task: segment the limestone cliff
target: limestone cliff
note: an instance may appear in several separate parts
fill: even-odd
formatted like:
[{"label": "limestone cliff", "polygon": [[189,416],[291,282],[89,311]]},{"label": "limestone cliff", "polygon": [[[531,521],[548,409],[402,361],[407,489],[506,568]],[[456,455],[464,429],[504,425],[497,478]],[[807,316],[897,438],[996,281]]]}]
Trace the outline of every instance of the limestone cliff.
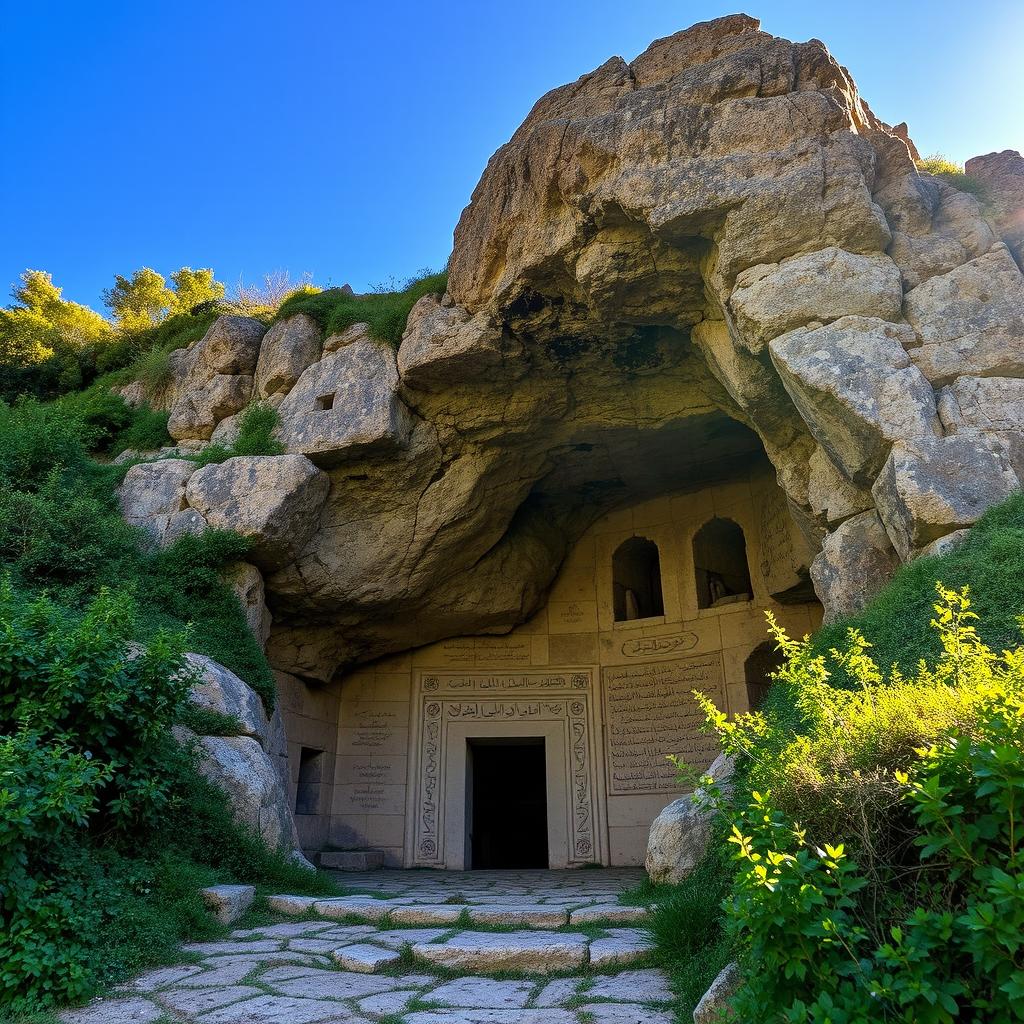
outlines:
[{"label": "limestone cliff", "polygon": [[127,514],[164,541],[182,530],[233,524],[252,536],[274,621],[267,650],[275,667],[311,679],[328,680],[339,668],[446,636],[509,629],[539,605],[569,546],[594,519],[617,505],[721,478],[765,452],[815,557],[778,581],[778,596],[798,592],[810,574],[829,615],[853,610],[875,591],[899,563],[917,556],[1018,487],[1024,465],[1024,277],[973,197],[915,169],[904,125],[892,129],[873,116],[848,73],[818,40],[798,44],[763,33],[751,17],[735,14],[659,40],[630,64],[619,58],[542,98],[509,142],[493,156],[456,229],[447,294],[419,300],[397,353],[358,326],[326,339],[301,315],[271,328],[223,317],[200,343],[177,358],[170,400],[172,434],[187,446],[227,436],[234,417],[254,397],[276,405],[287,456],[234,460],[193,473],[177,459],[131,470],[121,497]]}]

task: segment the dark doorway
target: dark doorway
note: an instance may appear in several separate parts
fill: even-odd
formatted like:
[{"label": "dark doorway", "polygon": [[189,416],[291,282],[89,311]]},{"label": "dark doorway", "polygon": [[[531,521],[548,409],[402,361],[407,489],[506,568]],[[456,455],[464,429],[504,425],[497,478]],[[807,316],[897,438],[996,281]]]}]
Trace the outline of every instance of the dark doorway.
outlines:
[{"label": "dark doorway", "polygon": [[620,544],[613,554],[613,597],[614,621],[620,622],[664,615],[659,550],[655,543],[646,538],[634,536]]},{"label": "dark doorway", "polygon": [[543,738],[469,739],[467,755],[468,810],[470,814],[469,840],[471,847],[471,864],[473,869],[548,868],[548,852],[545,747]]}]

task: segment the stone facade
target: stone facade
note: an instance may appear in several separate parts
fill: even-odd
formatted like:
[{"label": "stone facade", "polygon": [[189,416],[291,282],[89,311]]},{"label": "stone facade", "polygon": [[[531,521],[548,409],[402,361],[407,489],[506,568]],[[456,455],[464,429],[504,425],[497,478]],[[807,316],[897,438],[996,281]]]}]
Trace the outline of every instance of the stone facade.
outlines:
[{"label": "stone facade", "polygon": [[[689,691],[699,689],[731,713],[746,710],[765,686],[765,609],[770,607],[790,633],[801,636],[820,625],[822,607],[808,592],[782,586],[807,576],[809,551],[769,470],[758,463],[737,479],[651,500],[608,514],[588,529],[566,558],[542,610],[508,635],[451,638],[357,669],[326,687],[314,688],[283,672],[278,675],[292,770],[292,797],[306,811],[295,818],[305,846],[380,849],[390,865],[466,868],[467,741],[488,737],[544,737],[547,762],[548,857],[551,867],[642,864],[651,823],[666,804],[682,793],[667,755],[676,754],[705,770],[718,751],[700,727],[702,716]],[[659,556],[661,613],[616,621],[614,565],[616,549],[637,536],[654,543]],[[749,572],[750,593],[722,594],[702,609],[697,561],[707,557],[695,537],[710,522],[732,523]],[[322,758],[321,782],[312,783],[298,776],[313,757]],[[312,784],[319,787],[311,805],[299,791]],[[788,603],[779,603],[771,593],[787,593]]]}]

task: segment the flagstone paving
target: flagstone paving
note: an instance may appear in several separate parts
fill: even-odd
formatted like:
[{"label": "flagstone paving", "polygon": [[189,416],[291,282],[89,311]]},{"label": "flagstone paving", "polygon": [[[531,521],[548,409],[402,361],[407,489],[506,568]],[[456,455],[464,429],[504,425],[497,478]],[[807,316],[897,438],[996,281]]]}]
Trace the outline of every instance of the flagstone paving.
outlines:
[{"label": "flagstone paving", "polygon": [[642,926],[645,910],[618,903],[620,892],[637,884],[643,876],[636,870],[484,872],[383,871],[342,877],[342,883],[362,894],[324,900],[283,894],[267,901],[284,921],[235,930],[221,940],[183,946],[198,962],[150,972],[121,987],[120,994],[62,1014],[63,1024],[167,1024],[373,1024],[383,1019],[394,1024],[673,1024],[672,995],[664,972],[650,966],[651,941]]}]

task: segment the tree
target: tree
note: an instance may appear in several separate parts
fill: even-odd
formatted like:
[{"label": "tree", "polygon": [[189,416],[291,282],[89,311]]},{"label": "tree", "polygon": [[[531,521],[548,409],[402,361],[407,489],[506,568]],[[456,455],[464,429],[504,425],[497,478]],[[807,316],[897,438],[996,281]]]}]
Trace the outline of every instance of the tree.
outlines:
[{"label": "tree", "polygon": [[176,312],[188,313],[202,303],[216,301],[224,297],[225,289],[224,284],[215,280],[212,268],[202,268],[194,270],[186,266],[169,275],[174,287],[176,302]]},{"label": "tree", "polygon": [[0,312],[0,398],[12,398],[21,393],[44,393],[78,387],[94,365],[97,348],[111,337],[111,326],[105,318],[88,307],[62,298],[62,290],[54,285],[50,273],[28,269],[11,292],[16,304]]},{"label": "tree", "polygon": [[176,307],[176,296],[166,285],[164,277],[151,269],[144,267],[134,272],[130,278],[115,274],[115,286],[103,291],[104,302],[111,310],[119,327],[128,332],[147,328],[160,321]]}]

